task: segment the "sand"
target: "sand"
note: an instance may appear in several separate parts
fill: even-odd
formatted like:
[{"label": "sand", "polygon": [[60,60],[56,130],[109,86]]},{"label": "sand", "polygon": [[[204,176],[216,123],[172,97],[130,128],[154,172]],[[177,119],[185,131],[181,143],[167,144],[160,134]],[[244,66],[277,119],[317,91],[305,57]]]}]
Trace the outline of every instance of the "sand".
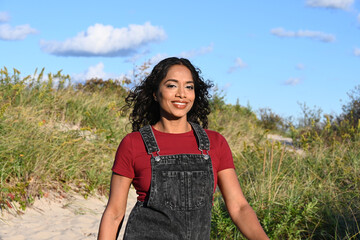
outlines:
[{"label": "sand", "polygon": [[[51,239],[55,240],[82,239],[96,239],[101,218],[108,199],[103,196],[94,196],[84,199],[84,197],[74,193],[63,195],[65,194],[50,193],[49,196],[35,200],[33,206],[27,208],[23,214],[19,215],[12,214],[8,212],[1,212],[0,217],[0,240],[34,240]],[[136,201],[136,195],[135,190],[131,188],[129,194],[125,222],[129,214]],[[118,239],[122,239],[123,228]],[[127,224],[124,222],[124,226]]]}]

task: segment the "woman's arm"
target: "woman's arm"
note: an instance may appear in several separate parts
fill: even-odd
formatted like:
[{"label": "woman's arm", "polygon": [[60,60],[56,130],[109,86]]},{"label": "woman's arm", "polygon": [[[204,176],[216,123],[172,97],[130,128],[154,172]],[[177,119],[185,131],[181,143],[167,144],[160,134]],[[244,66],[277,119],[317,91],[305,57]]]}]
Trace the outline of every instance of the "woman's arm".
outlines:
[{"label": "woman's arm", "polygon": [[109,239],[114,240],[117,236],[119,227],[123,220],[125,214],[128,195],[129,190],[132,179],[119,175],[113,173],[111,181],[110,192],[108,203],[101,220],[98,237],[99,240],[104,240]]},{"label": "woman's arm", "polygon": [[226,206],[231,218],[234,223],[247,239],[269,239],[262,228],[259,222],[255,213],[245,198],[242,192],[235,170],[231,168],[232,169],[226,169],[218,172],[218,184],[223,196]]}]

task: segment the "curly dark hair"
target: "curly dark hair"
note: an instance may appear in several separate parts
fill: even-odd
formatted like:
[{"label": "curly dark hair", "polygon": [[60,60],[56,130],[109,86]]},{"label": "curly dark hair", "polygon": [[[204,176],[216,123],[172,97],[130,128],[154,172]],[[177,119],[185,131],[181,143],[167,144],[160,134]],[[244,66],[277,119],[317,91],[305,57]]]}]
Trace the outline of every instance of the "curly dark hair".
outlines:
[{"label": "curly dark hair", "polygon": [[190,70],[194,82],[195,94],[195,98],[194,103],[191,109],[187,114],[187,120],[202,125],[203,128],[207,128],[208,124],[208,116],[210,112],[209,99],[211,96],[209,92],[210,88],[214,85],[209,81],[204,81],[200,75],[202,70],[195,68],[189,60],[184,58],[170,57],[161,61],[154,67],[152,71],[140,84],[130,91],[125,100],[125,104],[124,108],[125,110],[133,108],[130,114],[129,119],[132,125],[132,131],[137,131],[142,127],[149,124],[153,125],[160,120],[160,106],[154,99],[153,95],[158,89],[160,83],[166,76],[170,68],[174,65],[182,65],[186,67]]}]

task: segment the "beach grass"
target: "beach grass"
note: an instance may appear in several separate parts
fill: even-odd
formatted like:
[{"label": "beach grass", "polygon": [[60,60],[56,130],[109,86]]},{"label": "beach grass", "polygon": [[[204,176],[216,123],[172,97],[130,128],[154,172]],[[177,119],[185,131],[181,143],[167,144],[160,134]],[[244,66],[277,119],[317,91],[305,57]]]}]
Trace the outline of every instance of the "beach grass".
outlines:
[{"label": "beach grass", "polygon": [[[60,73],[44,75],[44,70],[25,78],[20,78],[20,72],[15,69],[11,73],[5,68],[1,70],[0,85],[0,209],[15,208],[20,211],[33,203],[34,199],[41,197],[48,191],[65,191],[74,190],[85,196],[95,193],[108,194],[111,170],[116,149],[122,138],[131,131],[126,112],[121,111],[127,90],[124,83],[113,81],[107,82],[94,80],[80,86],[71,83],[69,77]],[[339,137],[331,137],[329,128],[324,127],[322,132],[295,128],[286,133],[294,139],[294,146],[289,146],[266,138],[269,131],[263,128],[253,111],[248,107],[226,104],[222,101],[213,101],[209,128],[218,131],[226,137],[233,152],[233,156],[240,184],[247,199],[255,211],[263,227],[271,239],[360,239],[360,138],[359,129],[352,130],[350,138],[344,133]],[[232,223],[225,206],[220,193],[216,191],[212,216],[211,239],[245,239]]]}]

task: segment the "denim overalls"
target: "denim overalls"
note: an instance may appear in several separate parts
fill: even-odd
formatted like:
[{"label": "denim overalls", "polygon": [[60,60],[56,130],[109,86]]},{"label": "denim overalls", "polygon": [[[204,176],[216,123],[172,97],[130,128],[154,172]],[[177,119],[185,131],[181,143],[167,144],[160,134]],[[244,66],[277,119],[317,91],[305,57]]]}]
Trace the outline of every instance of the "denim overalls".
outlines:
[{"label": "denim overalls", "polygon": [[210,143],[207,134],[198,124],[190,123],[191,124],[197,138],[199,154],[183,154],[160,156],[160,150],[150,126],[146,126],[140,129],[140,132],[148,153],[151,157],[151,166],[152,170],[150,192],[148,199],[143,202],[138,201],[132,211],[129,217],[125,232],[124,239],[128,240],[133,239],[169,239],[173,240],[177,239],[210,240],[211,215],[214,181],[212,163],[208,152],[210,148]]}]

